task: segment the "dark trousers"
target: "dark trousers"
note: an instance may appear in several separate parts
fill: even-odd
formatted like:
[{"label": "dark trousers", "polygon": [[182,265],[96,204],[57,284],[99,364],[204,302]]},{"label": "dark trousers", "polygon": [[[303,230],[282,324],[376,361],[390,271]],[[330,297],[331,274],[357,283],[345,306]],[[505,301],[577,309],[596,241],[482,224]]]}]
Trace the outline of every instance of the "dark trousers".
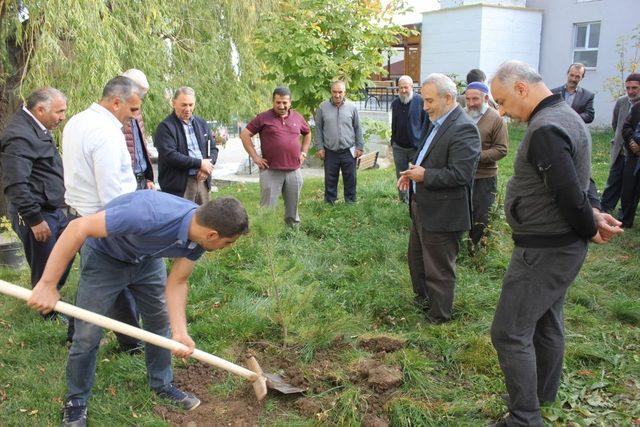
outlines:
[{"label": "dark trousers", "polygon": [[346,202],[356,202],[356,160],[348,149],[336,151],[325,149],[324,170],[325,192],[325,201],[329,203],[334,203],[337,198],[337,189],[340,171],[342,172],[344,191],[344,197]]},{"label": "dark trousers", "polygon": [[[392,148],[393,150],[393,155],[396,173],[396,178],[399,178],[401,171],[405,171],[409,168],[408,164],[415,158],[416,150],[415,148],[407,148],[403,147],[393,144]],[[408,190],[404,191],[398,190],[400,198],[406,203],[408,203]]]},{"label": "dark trousers", "polygon": [[[67,226],[69,222],[68,218],[60,208],[53,211],[41,211],[44,220],[48,225],[51,231],[51,237],[43,242],[38,242],[35,237],[30,227],[21,220],[15,208],[10,205],[7,212],[14,230],[22,242],[26,259],[30,267],[31,273],[31,283],[32,289],[37,283],[43,274],[46,263],[53,248],[58,239]],[[66,268],[62,276],[57,285],[59,291],[65,283],[73,262],[73,259]]]},{"label": "dark trousers", "polygon": [[581,240],[560,248],[514,248],[508,269],[504,277],[502,290],[491,329],[491,337],[504,375],[509,398],[509,415],[506,425],[523,426],[543,426],[539,403],[555,401],[561,377],[564,349],[563,305],[567,289],[577,276],[587,254],[587,241]]},{"label": "dark trousers", "polygon": [[626,160],[623,172],[623,178],[621,194],[621,207],[622,215],[620,219],[624,228],[631,228],[633,225],[636,211],[640,197],[640,172],[636,173],[635,171],[638,161],[638,156],[633,155],[629,155]]},{"label": "dark trousers", "polygon": [[413,289],[417,300],[426,308],[428,307],[427,316],[430,321],[437,322],[447,321],[451,318],[453,306],[454,292],[456,280],[456,259],[459,249],[459,240],[462,232],[430,232],[424,229],[417,211],[417,204],[413,200],[411,205],[412,213],[412,227],[410,232],[408,250],[408,262]]},{"label": "dark trousers", "polygon": [[623,175],[625,164],[625,157],[623,153],[620,153],[616,159],[611,165],[606,185],[601,198],[601,202],[602,210],[606,212],[612,212],[615,208],[620,198],[622,189]]},{"label": "dark trousers", "polygon": [[472,228],[469,233],[470,238],[473,244],[477,245],[481,240],[484,235],[485,230],[489,222],[489,212],[495,201],[497,190],[497,177],[492,177],[474,179],[472,202],[473,206],[473,219]]}]

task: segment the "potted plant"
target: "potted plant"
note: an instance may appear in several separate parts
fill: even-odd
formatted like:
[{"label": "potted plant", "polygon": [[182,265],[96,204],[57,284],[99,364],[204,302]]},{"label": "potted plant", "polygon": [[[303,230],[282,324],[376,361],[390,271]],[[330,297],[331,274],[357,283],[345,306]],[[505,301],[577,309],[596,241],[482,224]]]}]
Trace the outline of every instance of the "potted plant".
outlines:
[{"label": "potted plant", "polygon": [[15,267],[19,266],[23,263],[24,259],[22,255],[22,243],[12,228],[11,223],[5,215],[0,218],[0,266],[4,266]]}]

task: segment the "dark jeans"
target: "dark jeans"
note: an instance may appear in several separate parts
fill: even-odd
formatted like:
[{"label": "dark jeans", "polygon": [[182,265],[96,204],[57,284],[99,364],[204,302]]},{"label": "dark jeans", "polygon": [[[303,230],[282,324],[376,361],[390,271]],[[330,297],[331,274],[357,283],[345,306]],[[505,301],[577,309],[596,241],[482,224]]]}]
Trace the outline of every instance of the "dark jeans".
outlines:
[{"label": "dark jeans", "polygon": [[[407,148],[403,147],[393,144],[392,147],[396,173],[396,178],[399,178],[399,173],[408,169],[409,168],[408,164],[415,158],[416,152],[416,148]],[[407,204],[409,199],[408,193],[408,189],[407,191],[398,190],[400,198]]]},{"label": "dark jeans", "polygon": [[[116,299],[127,286],[130,290],[142,315],[144,329],[165,337],[169,337],[169,323],[165,297],[166,268],[162,259],[149,259],[137,264],[132,264],[119,261],[91,248],[85,244],[81,249],[80,278],[77,296],[77,306],[105,316]],[[66,370],[67,382],[67,392],[65,401],[72,399],[86,405],[94,381],[97,356],[103,328],[76,318],[76,329],[69,353]],[[145,359],[149,386],[153,389],[158,389],[172,381],[171,351],[147,343],[145,347]]]},{"label": "dark jeans", "polygon": [[621,152],[611,166],[605,188],[602,194],[601,201],[602,210],[606,212],[613,212],[620,198],[622,190],[623,174],[625,163],[625,156]]},{"label": "dark jeans", "polygon": [[502,290],[491,329],[491,337],[504,375],[509,398],[509,415],[506,424],[517,426],[542,426],[539,403],[555,401],[561,377],[564,349],[563,303],[567,289],[577,276],[587,254],[587,240],[581,240],[560,248],[529,248],[515,247],[506,273],[504,277]]},{"label": "dark jeans", "polygon": [[476,179],[474,181],[472,201],[473,205],[473,219],[472,228],[469,233],[472,242],[475,246],[480,242],[484,234],[485,229],[489,222],[489,212],[495,201],[497,190],[497,177],[492,177]]},{"label": "dark jeans", "polygon": [[[9,205],[7,211],[12,227],[22,242],[26,258],[31,270],[31,283],[32,289],[37,283],[43,274],[46,263],[53,248],[58,239],[69,223],[69,219],[61,209],[57,209],[53,211],[41,211],[44,220],[48,225],[51,231],[51,237],[43,242],[37,242],[30,227],[21,220],[17,211],[13,206]],[[57,285],[59,291],[65,283],[73,262],[73,259],[67,267]]]},{"label": "dark jeans", "polygon": [[430,232],[424,229],[420,221],[420,217],[417,213],[417,204],[412,200],[412,227],[410,233],[408,249],[408,262],[412,284],[416,299],[425,306],[429,306],[428,315],[429,320],[436,322],[443,322],[449,320],[452,314],[454,294],[456,279],[456,259],[459,249],[459,240],[462,232]]},{"label": "dark jeans", "polygon": [[337,189],[340,171],[342,172],[343,183],[344,187],[344,197],[346,202],[356,202],[356,160],[348,149],[336,151],[325,149],[324,170],[325,192],[325,201],[329,203],[334,203],[337,198]]},{"label": "dark jeans", "polygon": [[636,210],[640,199],[640,173],[636,173],[635,171],[638,161],[638,156],[633,155],[629,155],[626,160],[623,173],[623,178],[621,194],[621,207],[622,215],[620,219],[624,228],[631,228],[634,222]]}]

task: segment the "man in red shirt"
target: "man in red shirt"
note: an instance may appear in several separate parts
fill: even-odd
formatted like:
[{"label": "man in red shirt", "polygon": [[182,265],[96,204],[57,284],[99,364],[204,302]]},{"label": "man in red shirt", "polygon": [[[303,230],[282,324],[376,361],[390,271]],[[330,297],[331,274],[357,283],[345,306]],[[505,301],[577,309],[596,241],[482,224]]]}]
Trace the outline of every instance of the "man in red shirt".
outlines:
[{"label": "man in red shirt", "polygon": [[[279,195],[283,194],[285,206],[285,224],[290,225],[296,225],[300,223],[297,206],[303,181],[300,168],[307,155],[311,140],[310,128],[304,118],[295,111],[291,110],[291,92],[287,87],[279,86],[274,91],[272,96],[273,108],[257,115],[239,134],[245,149],[253,161],[260,168],[261,206],[274,206],[277,202]],[[256,134],[260,135],[260,155],[254,147],[251,138]]]}]

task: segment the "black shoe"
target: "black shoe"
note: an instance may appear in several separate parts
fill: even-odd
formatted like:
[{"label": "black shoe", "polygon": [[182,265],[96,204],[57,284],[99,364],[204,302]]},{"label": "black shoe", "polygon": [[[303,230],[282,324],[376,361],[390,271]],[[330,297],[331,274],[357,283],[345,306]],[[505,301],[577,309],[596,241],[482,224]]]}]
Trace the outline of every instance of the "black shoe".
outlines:
[{"label": "black shoe", "polygon": [[42,315],[43,319],[47,321],[56,321],[56,320],[66,325],[70,324],[69,323],[69,319],[64,315],[60,313],[53,311],[49,312],[49,313]]},{"label": "black shoe", "polygon": [[185,392],[177,388],[173,383],[169,383],[161,388],[155,390],[156,394],[160,397],[166,398],[174,403],[177,406],[181,408],[186,411],[192,410],[196,408],[200,405],[201,401],[194,395],[190,393]]},{"label": "black shoe", "polygon": [[65,427],[86,427],[87,423],[87,406],[80,403],[79,401],[70,400],[65,404],[63,413],[62,426]]}]

